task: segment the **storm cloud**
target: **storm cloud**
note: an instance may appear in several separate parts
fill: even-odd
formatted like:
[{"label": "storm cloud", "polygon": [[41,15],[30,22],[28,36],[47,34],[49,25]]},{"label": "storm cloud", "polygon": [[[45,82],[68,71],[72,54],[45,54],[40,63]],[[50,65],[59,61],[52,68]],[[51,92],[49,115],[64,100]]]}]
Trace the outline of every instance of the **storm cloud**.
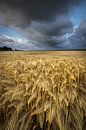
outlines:
[{"label": "storm cloud", "polygon": [[[54,19],[56,15],[59,15],[66,14],[71,6],[76,5],[79,3],[79,0],[0,0],[0,5],[4,8],[1,8],[2,12],[5,12],[5,14],[7,10],[11,10],[9,11],[14,10],[15,12],[17,11],[18,13],[21,12],[20,14],[20,16],[22,12],[23,15],[25,19],[26,16],[26,19],[28,22],[34,20],[32,21],[37,20],[41,21],[45,20],[44,21],[48,20],[48,21],[53,19],[53,17]],[[14,12],[13,15],[10,16],[13,17],[15,16]]]},{"label": "storm cloud", "polygon": [[[74,30],[74,24],[72,20],[71,19],[71,14],[69,15],[70,10],[74,7],[78,8],[84,0],[80,1],[82,0],[0,0],[0,25],[5,27],[5,26],[9,28],[10,27],[22,36],[24,36],[27,40],[22,42],[25,42],[24,46],[20,40],[21,44],[20,46],[19,42],[13,42],[14,44],[16,43],[15,48],[29,49],[33,48],[34,49],[58,49],[65,48],[63,49],[77,48],[77,46],[84,46],[85,46],[85,42],[83,42],[83,45],[80,43],[83,41],[77,41],[79,36],[82,37],[82,33],[80,34],[81,31],[83,27],[82,28],[81,22],[77,29],[75,33]],[[84,25],[86,28],[86,25],[84,21]],[[76,46],[74,43],[72,42],[76,42]],[[5,36],[4,39],[6,40]],[[10,46],[10,41],[9,44]]]},{"label": "storm cloud", "polygon": [[55,21],[50,23],[51,22],[47,23],[33,22],[32,22],[30,26],[26,32],[28,33],[25,33],[29,36],[28,37],[34,40],[42,43],[52,47],[52,46],[55,47],[59,44],[64,44],[62,43],[66,40],[65,35],[67,33],[71,33],[73,30],[73,25],[71,21],[70,21],[68,17],[61,16],[60,18]]}]

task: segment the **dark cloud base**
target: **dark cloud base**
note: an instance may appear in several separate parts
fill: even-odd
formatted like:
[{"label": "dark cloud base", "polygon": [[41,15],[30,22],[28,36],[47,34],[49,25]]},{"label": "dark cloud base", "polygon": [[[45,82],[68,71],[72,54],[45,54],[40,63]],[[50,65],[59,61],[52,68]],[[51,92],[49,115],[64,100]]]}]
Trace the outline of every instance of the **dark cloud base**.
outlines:
[{"label": "dark cloud base", "polygon": [[0,5],[5,5],[8,9],[11,8],[15,10],[16,9],[17,9],[23,12],[26,17],[27,15],[27,19],[28,21],[37,20],[50,20],[50,19],[52,20],[55,16],[59,14],[59,15],[67,13],[70,7],[74,5],[78,5],[78,4],[80,0],[0,0]]}]

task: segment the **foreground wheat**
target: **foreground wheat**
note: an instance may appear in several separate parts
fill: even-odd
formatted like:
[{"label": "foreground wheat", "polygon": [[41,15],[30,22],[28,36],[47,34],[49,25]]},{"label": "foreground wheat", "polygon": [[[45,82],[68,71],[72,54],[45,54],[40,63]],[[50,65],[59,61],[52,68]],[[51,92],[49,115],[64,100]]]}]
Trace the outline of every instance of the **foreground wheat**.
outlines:
[{"label": "foreground wheat", "polygon": [[4,127],[1,129],[10,130],[86,130],[86,60],[85,58],[75,57],[77,58],[71,57],[52,56],[50,57],[38,57],[30,56],[32,57],[22,55],[20,56],[15,55],[7,57],[6,55],[1,55],[0,60],[1,60],[0,65],[0,97],[1,95],[0,102],[0,110],[3,116],[3,121]]}]

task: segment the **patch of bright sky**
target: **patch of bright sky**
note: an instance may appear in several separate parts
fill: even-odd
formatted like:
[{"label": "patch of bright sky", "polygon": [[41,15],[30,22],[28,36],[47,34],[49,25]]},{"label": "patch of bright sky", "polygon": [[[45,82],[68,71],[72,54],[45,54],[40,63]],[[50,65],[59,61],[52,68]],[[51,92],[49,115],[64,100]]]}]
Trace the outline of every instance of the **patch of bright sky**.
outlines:
[{"label": "patch of bright sky", "polygon": [[24,37],[15,31],[14,32],[13,28],[10,27],[0,26],[0,35],[5,35],[15,38],[16,40],[20,39],[25,40],[25,37]]},{"label": "patch of bright sky", "polygon": [[69,15],[69,16],[71,20],[73,23],[74,27],[73,28],[73,32],[72,33],[68,33],[63,36],[67,39],[75,34],[76,31],[80,23],[85,19],[86,19],[86,1],[84,0],[82,0],[80,4],[81,5],[74,6],[71,10],[70,8]]},{"label": "patch of bright sky", "polygon": [[81,1],[80,5],[74,6],[71,10],[70,8],[69,15],[70,16],[72,23],[73,21],[74,26],[76,26],[77,27],[81,22],[82,21],[85,19],[86,19],[86,0],[81,0]]}]

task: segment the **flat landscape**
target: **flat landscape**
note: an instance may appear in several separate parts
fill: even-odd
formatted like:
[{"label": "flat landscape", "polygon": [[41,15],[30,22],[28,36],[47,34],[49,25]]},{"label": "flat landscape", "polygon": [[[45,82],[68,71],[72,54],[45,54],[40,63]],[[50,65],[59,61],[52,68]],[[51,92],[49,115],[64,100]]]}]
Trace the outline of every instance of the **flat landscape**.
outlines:
[{"label": "flat landscape", "polygon": [[3,54],[5,55],[6,53],[7,55],[16,54],[14,55],[19,54],[25,55],[32,56],[30,55],[37,56],[35,55],[39,56],[37,55],[42,56],[46,55],[49,56],[60,56],[58,55],[62,56],[60,55],[65,56],[76,56],[74,55],[79,56],[86,56],[86,51],[2,51],[1,50],[0,55]]},{"label": "flat landscape", "polygon": [[0,130],[86,130],[86,51],[14,51],[8,52],[0,52]]}]

